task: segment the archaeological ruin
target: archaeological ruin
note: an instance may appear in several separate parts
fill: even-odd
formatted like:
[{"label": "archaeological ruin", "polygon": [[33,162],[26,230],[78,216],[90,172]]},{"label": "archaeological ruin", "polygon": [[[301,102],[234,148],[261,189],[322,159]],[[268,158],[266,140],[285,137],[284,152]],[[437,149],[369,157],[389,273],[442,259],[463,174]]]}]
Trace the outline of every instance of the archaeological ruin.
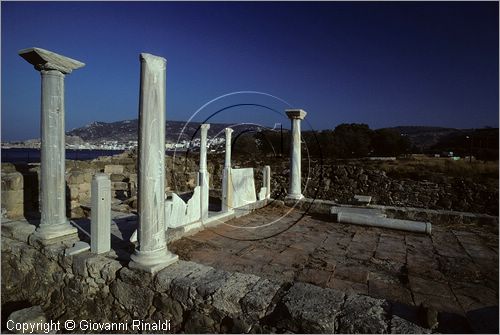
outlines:
[{"label": "archaeological ruin", "polygon": [[[57,333],[162,333],[173,332],[196,333],[387,333],[498,332],[498,216],[490,213],[428,207],[410,199],[397,204],[376,200],[383,199],[373,192],[351,193],[342,199],[311,196],[335,178],[344,186],[351,180],[366,184],[389,177],[373,171],[347,165],[335,167],[343,171],[327,177],[314,175],[318,162],[305,172],[301,128],[307,113],[301,109],[285,109],[282,114],[290,120],[291,132],[290,155],[282,166],[264,157],[257,167],[247,162],[236,164],[231,154],[233,129],[225,128],[224,160],[211,162],[207,147],[210,124],[204,123],[199,127],[200,146],[199,157],[176,162],[165,154],[166,85],[167,62],[164,57],[140,53],[139,113],[138,150],[135,157],[128,154],[87,162],[65,161],[64,98],[64,77],[85,65],[79,61],[39,48],[22,49],[18,54],[41,72],[41,163],[20,168],[12,164],[2,164],[2,331],[15,324],[26,325],[42,334],[46,326]],[[415,193],[424,198],[441,191],[426,184],[417,184]],[[170,188],[174,177],[185,187],[184,191]],[[395,199],[404,192],[405,187],[398,185],[392,193]],[[377,183],[375,189],[385,189]]]}]

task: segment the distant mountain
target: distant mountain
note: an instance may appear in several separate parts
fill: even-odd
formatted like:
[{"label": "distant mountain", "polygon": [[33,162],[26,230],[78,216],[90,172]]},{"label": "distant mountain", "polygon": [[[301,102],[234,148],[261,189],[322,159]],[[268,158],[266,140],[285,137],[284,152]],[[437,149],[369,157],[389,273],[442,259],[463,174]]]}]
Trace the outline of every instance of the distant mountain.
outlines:
[{"label": "distant mountain", "polygon": [[407,136],[412,144],[418,148],[422,149],[426,149],[438,144],[440,140],[452,134],[465,131],[453,128],[438,127],[420,126],[398,126],[394,127],[384,128],[385,129],[390,129],[397,130],[402,136]]},{"label": "distant mountain", "polygon": [[[108,123],[104,122],[93,122],[83,127],[73,129],[65,134],[69,136],[76,136],[80,138],[85,142],[94,143],[105,141],[116,141],[120,142],[137,141],[138,131],[138,119],[133,119]],[[175,143],[179,140],[190,140],[194,133],[198,138],[200,133],[198,129],[202,123],[198,122],[191,122],[187,124],[185,121],[166,121],[166,138],[167,142]],[[208,134],[211,138],[219,133],[218,137],[225,137],[224,129],[231,124],[215,123],[210,123],[210,128]],[[242,129],[237,129],[240,131],[247,129],[259,129],[261,127],[244,125]]]}]

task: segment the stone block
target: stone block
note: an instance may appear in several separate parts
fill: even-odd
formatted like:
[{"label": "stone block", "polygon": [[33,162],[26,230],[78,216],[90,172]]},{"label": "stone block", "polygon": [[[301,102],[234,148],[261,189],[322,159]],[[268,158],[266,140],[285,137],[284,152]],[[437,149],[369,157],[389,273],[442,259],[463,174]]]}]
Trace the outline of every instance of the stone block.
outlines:
[{"label": "stone block", "polygon": [[90,192],[91,188],[91,184],[86,182],[85,183],[79,184],[78,187],[80,193],[86,193]]},{"label": "stone block", "polygon": [[272,306],[274,298],[280,289],[282,285],[281,283],[261,278],[244,297],[241,301],[241,305],[244,313],[252,319],[257,320],[261,319],[273,310]]},{"label": "stone block", "polygon": [[115,191],[127,191],[128,189],[128,183],[124,182],[113,182],[112,185],[112,189]]},{"label": "stone block", "polygon": [[18,218],[24,216],[24,207],[23,190],[17,190],[13,191],[1,191],[1,205],[2,209],[5,209],[6,215],[9,218]]},{"label": "stone block", "polygon": [[391,334],[428,334],[433,332],[430,329],[424,328],[411,322],[396,315],[392,315],[390,331]]},{"label": "stone block", "polygon": [[154,287],[156,291],[161,292],[165,292],[170,290],[172,282],[175,278],[181,278],[187,276],[195,271],[201,267],[206,267],[203,265],[192,262],[178,261],[178,262],[158,272],[154,280]]},{"label": "stone block", "polygon": [[349,294],[354,294],[352,293],[361,294],[368,294],[368,285],[350,281],[348,280],[344,280],[336,278],[332,276],[326,286],[330,288],[336,289]]},{"label": "stone block", "polygon": [[67,178],[67,183],[70,184],[76,184],[78,185],[82,183],[85,183],[86,175],[87,174],[83,172],[78,170],[74,170],[76,171],[72,171]]},{"label": "stone block", "polygon": [[310,268],[304,268],[299,274],[297,278],[298,281],[309,283],[320,286],[324,287],[328,282],[332,273],[331,271],[327,271],[318,269]]},{"label": "stone block", "polygon": [[92,183],[92,198],[91,202],[92,206],[91,213],[91,252],[98,254],[108,252],[111,247],[111,186],[110,181],[107,175],[102,173],[100,173],[95,175]]},{"label": "stone block", "polygon": [[338,279],[342,279],[363,284],[367,283],[368,276],[368,272],[365,266],[354,266],[342,264],[338,264],[335,269],[333,276]]},{"label": "stone block", "polygon": [[359,195],[354,195],[354,201],[359,204],[364,205],[369,205],[372,199],[372,197],[371,196]]},{"label": "stone block", "polygon": [[72,247],[65,250],[65,256],[73,256],[84,252],[89,250],[90,249],[90,245],[87,243],[82,241],[78,241]]},{"label": "stone block", "polygon": [[152,305],[154,294],[155,293],[148,288],[144,287],[138,287],[124,282],[120,280],[115,280],[112,284],[110,288],[111,293],[115,296],[117,300],[133,317],[137,317],[141,318],[146,316],[149,312],[150,306]]},{"label": "stone block", "polygon": [[289,329],[294,332],[307,333],[336,333],[336,316],[340,313],[344,299],[344,293],[331,289],[325,289],[309,284],[299,283],[295,283],[282,299],[283,306],[286,310],[291,318],[291,320],[283,320]]},{"label": "stone block", "polygon": [[388,333],[387,311],[388,305],[385,300],[372,298],[367,296],[359,295],[349,295],[344,304],[341,315],[339,318],[339,328],[337,332],[349,334],[360,333],[368,334],[370,333],[377,334]]},{"label": "stone block", "polygon": [[30,235],[34,232],[36,227],[26,221],[16,221],[14,222],[2,222],[1,227],[2,236],[7,236],[20,241],[27,242]]},{"label": "stone block", "polygon": [[9,191],[22,190],[23,188],[23,177],[21,173],[17,172],[5,173],[2,170],[1,179],[1,191]]},{"label": "stone block", "polygon": [[110,176],[111,181],[114,182],[122,182],[126,180],[128,178],[123,174],[112,173]]},{"label": "stone block", "polygon": [[244,168],[242,169],[232,169],[231,174],[233,190],[233,207],[236,208],[249,204],[253,203],[257,201],[255,187],[253,168]]},{"label": "stone block", "polygon": [[23,324],[23,329],[19,330],[14,329],[15,333],[27,334],[32,333],[43,333],[44,325],[47,321],[47,317],[40,306],[32,306],[34,307],[25,308],[14,312],[9,315],[8,320],[12,320],[16,324]]},{"label": "stone block", "polygon": [[111,174],[123,174],[124,170],[124,169],[123,165],[105,165],[104,169],[104,173]]},{"label": "stone block", "polygon": [[80,190],[78,185],[74,186],[70,186],[69,188],[69,192],[70,198],[72,200],[77,200],[79,196]]},{"label": "stone block", "polygon": [[221,312],[232,317],[235,317],[242,313],[241,307],[239,302],[252,288],[259,280],[259,277],[249,274],[242,274],[237,272],[232,274],[214,294],[212,298],[212,306]]}]

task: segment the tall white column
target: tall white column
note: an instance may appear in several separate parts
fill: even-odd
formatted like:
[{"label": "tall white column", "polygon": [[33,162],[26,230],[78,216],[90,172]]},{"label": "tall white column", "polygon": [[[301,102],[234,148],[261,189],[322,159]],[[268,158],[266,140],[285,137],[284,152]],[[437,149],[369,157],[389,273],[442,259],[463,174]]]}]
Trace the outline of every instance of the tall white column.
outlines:
[{"label": "tall white column", "polygon": [[266,199],[270,199],[271,189],[271,172],[269,164],[263,167],[263,185],[266,189],[265,197]]},{"label": "tall white column", "polygon": [[305,117],[307,113],[301,109],[289,109],[285,111],[287,115],[291,120],[292,133],[290,153],[290,176],[288,193],[286,198],[296,200],[303,198],[301,187],[301,130],[300,123]]},{"label": "tall white column", "polygon": [[207,167],[207,137],[210,126],[209,124],[202,124],[200,131],[201,131],[200,138],[200,158],[199,175],[198,179],[200,188],[201,200],[201,220],[203,221],[208,218],[209,200],[209,187]]},{"label": "tall white column", "polygon": [[70,58],[39,48],[31,48],[19,50],[19,55],[35,67],[41,74],[41,145],[40,186],[40,199],[41,219],[40,224],[35,233],[37,237],[43,240],[47,240],[77,233],[77,229],[71,226],[66,216],[65,154],[65,114],[64,91],[64,81],[65,75],[70,73],[74,70],[83,67],[85,64]]},{"label": "tall white column", "polygon": [[223,174],[222,204],[222,211],[225,212],[231,211],[233,208],[233,195],[232,193],[233,191],[231,175],[231,140],[233,129],[229,128],[225,128],[225,160]]},{"label": "tall white column", "polygon": [[154,273],[177,261],[178,257],[167,250],[167,246],[165,234],[166,227],[165,216],[165,125],[166,99],[166,62],[164,58],[141,52],[140,56],[141,66],[141,74],[139,112],[138,192],[138,247],[131,257],[130,267],[139,269]]}]

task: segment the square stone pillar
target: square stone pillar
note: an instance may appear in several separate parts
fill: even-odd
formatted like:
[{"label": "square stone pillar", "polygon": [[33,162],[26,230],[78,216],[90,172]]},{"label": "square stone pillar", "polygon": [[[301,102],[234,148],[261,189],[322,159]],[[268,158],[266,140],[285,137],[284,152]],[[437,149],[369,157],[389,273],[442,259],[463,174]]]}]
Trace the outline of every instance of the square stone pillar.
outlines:
[{"label": "square stone pillar", "polygon": [[301,187],[301,122],[305,117],[307,113],[301,109],[289,109],[285,111],[287,115],[291,120],[292,133],[290,149],[290,172],[288,193],[286,197],[287,199],[298,200],[303,198]]},{"label": "square stone pillar", "polygon": [[64,92],[64,81],[65,75],[70,73],[74,70],[83,67],[85,64],[70,58],[39,48],[31,48],[19,50],[19,55],[41,72],[41,141],[40,192],[41,222],[35,233],[36,237],[42,240],[49,240],[76,234],[78,229],[71,226],[66,216],[65,154],[65,115]]},{"label": "square stone pillar", "polygon": [[165,215],[165,123],[166,101],[166,62],[164,58],[141,52],[140,56],[141,66],[141,76],[139,110],[139,136],[138,169],[138,246],[135,252],[131,257],[130,267],[154,273],[177,261],[178,257],[167,250],[167,246],[165,232],[166,228]]},{"label": "square stone pillar", "polygon": [[222,197],[222,212],[228,212],[233,210],[233,190],[231,174],[231,140],[233,129],[229,128],[225,128],[225,160],[223,174]]},{"label": "square stone pillar", "polygon": [[201,124],[200,145],[200,158],[199,175],[198,179],[200,188],[201,200],[201,218],[202,222],[208,218],[209,206],[209,185],[207,167],[207,137],[210,124]]},{"label": "square stone pillar", "polygon": [[99,173],[93,176],[91,187],[91,252],[98,254],[109,252],[111,248],[111,181],[106,173]]}]

